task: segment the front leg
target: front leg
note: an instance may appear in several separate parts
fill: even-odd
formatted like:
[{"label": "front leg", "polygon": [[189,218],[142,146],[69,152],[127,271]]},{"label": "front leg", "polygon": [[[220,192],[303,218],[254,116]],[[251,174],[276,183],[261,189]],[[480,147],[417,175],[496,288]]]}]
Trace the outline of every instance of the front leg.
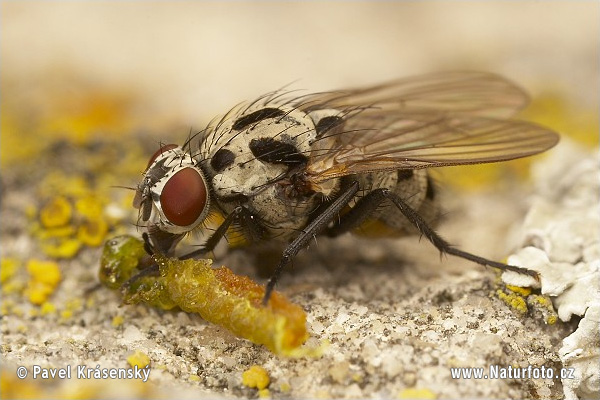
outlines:
[{"label": "front leg", "polygon": [[[200,255],[212,252],[217,245],[224,236],[231,225],[235,222],[247,227],[251,235],[256,234],[260,231],[258,227],[251,226],[252,222],[256,224],[256,220],[252,215],[249,210],[242,206],[238,206],[228,215],[221,224],[202,246],[197,250],[191,252],[178,258],[183,260],[193,258]],[[157,276],[159,273],[158,265],[151,260],[140,272],[129,279],[122,285],[121,289],[127,291],[134,282],[143,277],[150,276]],[[144,241],[144,248],[150,257],[157,252],[165,254],[153,244],[156,243],[155,236],[144,232],[142,236]],[[181,236],[177,241],[181,240]]]},{"label": "front leg", "polygon": [[238,206],[230,213],[215,231],[208,239],[201,248],[180,257],[183,260],[193,258],[199,255],[206,254],[213,251],[221,240],[225,235],[232,224],[239,224],[252,241],[258,241],[264,233],[256,217],[244,206]]}]

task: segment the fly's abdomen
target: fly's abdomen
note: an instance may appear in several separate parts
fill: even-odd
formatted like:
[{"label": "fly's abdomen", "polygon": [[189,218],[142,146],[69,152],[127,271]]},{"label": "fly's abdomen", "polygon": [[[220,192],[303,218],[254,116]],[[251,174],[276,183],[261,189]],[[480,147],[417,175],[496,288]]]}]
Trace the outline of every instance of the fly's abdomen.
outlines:
[{"label": "fly's abdomen", "polygon": [[[410,207],[417,211],[429,224],[434,225],[439,216],[439,210],[434,183],[425,170],[414,170],[406,169],[397,171],[370,173],[357,176],[362,190],[358,198],[363,197],[372,190],[383,188],[389,189],[404,200]],[[353,233],[362,236],[371,238],[396,237],[418,233],[414,227],[395,206],[388,202],[384,202],[381,206],[366,219],[358,228],[354,229]]]}]

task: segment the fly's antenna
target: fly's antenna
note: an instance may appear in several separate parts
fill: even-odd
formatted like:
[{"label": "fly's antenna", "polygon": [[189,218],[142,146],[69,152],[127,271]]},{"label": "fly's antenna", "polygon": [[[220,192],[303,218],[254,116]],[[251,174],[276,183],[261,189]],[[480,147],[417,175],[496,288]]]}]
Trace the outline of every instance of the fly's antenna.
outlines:
[{"label": "fly's antenna", "polygon": [[139,190],[135,187],[133,187],[118,185],[112,185],[108,187],[113,188],[123,189],[135,191]]}]

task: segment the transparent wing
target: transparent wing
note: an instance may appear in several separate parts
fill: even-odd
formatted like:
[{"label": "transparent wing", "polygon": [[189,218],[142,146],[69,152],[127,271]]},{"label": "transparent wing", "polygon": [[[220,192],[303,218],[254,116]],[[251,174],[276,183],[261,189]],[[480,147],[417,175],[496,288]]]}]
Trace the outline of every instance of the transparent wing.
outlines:
[{"label": "transparent wing", "polygon": [[530,156],[547,150],[558,142],[558,135],[544,127],[531,123],[522,121],[494,119],[481,117],[439,116],[434,118],[430,115],[422,119],[417,118],[413,115],[381,129],[349,130],[339,135],[336,147],[312,158],[307,170],[311,181],[317,183],[339,176],[383,170],[410,169],[495,162]]},{"label": "transparent wing", "polygon": [[505,119],[513,115],[528,103],[528,97],[521,89],[503,78],[493,74],[476,72],[457,72],[429,75],[401,80],[370,88],[318,94],[302,98],[295,106],[307,112],[322,109],[336,109],[344,122],[340,127],[324,134],[314,144],[307,171],[310,181],[318,183],[338,176],[382,170],[408,169],[495,162],[529,156],[549,149],[558,142],[558,135],[547,128],[529,122]]},{"label": "transparent wing", "polygon": [[474,115],[505,118],[513,115],[528,104],[530,97],[519,87],[499,75],[485,72],[458,71],[424,75],[397,80],[376,86],[304,96],[297,104],[298,108],[309,111],[326,108],[342,109],[353,106],[360,107],[376,106],[380,110],[389,110],[410,112],[414,110],[427,110],[446,111]]}]

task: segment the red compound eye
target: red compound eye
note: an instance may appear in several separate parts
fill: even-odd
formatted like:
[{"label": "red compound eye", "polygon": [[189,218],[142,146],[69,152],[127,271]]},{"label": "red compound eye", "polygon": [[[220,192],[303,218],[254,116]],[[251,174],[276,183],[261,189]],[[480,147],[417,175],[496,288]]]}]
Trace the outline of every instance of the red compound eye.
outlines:
[{"label": "red compound eye", "polygon": [[148,169],[157,158],[162,154],[168,151],[178,147],[178,145],[174,144],[170,144],[162,146],[161,146],[152,156],[149,161],[146,169]]},{"label": "red compound eye", "polygon": [[178,226],[188,226],[194,223],[203,212],[207,202],[207,192],[205,182],[199,171],[192,168],[184,168],[179,171],[169,178],[162,190],[160,197],[160,203],[164,214],[171,223]]}]

